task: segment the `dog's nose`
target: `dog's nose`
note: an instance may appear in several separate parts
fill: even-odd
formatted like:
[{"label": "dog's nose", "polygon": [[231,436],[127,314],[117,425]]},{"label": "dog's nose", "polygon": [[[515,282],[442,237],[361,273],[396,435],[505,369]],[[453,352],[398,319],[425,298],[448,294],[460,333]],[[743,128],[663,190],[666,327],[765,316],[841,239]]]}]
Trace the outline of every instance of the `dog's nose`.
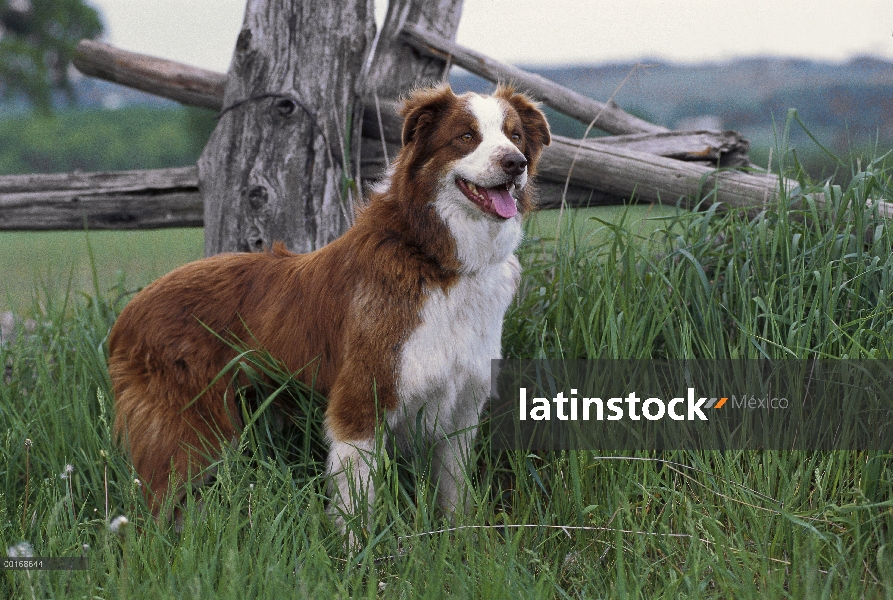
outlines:
[{"label": "dog's nose", "polygon": [[527,160],[521,153],[510,153],[502,157],[501,166],[504,172],[509,176],[513,178],[523,173],[523,172],[527,165]]}]

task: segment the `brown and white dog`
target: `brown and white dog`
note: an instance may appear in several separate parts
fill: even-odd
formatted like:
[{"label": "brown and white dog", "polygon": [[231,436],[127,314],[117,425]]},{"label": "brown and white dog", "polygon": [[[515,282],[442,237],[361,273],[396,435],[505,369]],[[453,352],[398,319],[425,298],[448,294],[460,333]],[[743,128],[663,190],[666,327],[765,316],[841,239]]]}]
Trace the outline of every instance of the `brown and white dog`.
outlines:
[{"label": "brown and white dog", "polygon": [[490,360],[501,356],[502,320],[519,282],[520,268],[514,252],[522,236],[521,219],[533,207],[529,183],[543,146],[551,143],[547,119],[527,97],[501,86],[493,96],[455,95],[447,86],[417,91],[403,104],[403,147],[383,181],[379,183],[353,225],[342,237],[315,252],[296,256],[277,243],[269,253],[219,255],[185,265],[144,288],[123,310],[109,337],[109,366],[116,402],[115,432],[129,452],[156,514],[166,493],[182,494],[184,478],[209,466],[208,447],[219,453],[222,444],[237,439],[242,426],[226,377],[201,393],[236,354],[224,340],[239,340],[259,345],[293,371],[302,370],[328,398],[325,426],[330,445],[328,464],[338,508],[348,514],[356,510],[350,491],[362,491],[372,500],[369,482],[377,421],[382,414],[399,442],[414,434],[420,409],[424,411],[423,436],[432,444],[439,505],[453,511],[462,501],[465,461],[490,385]]}]

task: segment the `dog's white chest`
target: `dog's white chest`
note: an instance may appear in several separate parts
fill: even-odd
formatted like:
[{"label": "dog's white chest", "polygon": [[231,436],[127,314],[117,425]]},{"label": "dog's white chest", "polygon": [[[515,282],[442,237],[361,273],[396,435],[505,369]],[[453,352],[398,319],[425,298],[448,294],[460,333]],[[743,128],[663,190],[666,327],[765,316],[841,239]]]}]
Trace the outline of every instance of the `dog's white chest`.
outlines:
[{"label": "dog's white chest", "polygon": [[426,418],[437,417],[445,427],[458,411],[475,420],[489,393],[491,359],[501,358],[501,337],[503,318],[516,289],[521,269],[516,257],[511,256],[507,261],[490,267],[479,273],[462,275],[458,283],[446,292],[439,290],[430,293],[421,311],[421,322],[404,343],[399,363],[398,385],[399,407],[388,419],[394,428],[408,418],[414,422],[420,409],[424,407]]}]

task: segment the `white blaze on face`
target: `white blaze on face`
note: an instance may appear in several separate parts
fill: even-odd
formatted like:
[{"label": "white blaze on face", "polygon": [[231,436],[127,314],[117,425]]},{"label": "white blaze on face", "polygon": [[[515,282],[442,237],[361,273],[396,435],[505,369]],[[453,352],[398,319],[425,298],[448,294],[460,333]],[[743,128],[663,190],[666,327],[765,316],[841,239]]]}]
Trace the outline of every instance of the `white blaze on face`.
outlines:
[{"label": "white blaze on face", "polygon": [[465,97],[465,107],[476,120],[476,129],[481,138],[480,144],[469,154],[453,162],[443,181],[435,203],[437,212],[447,225],[456,246],[456,255],[460,262],[462,273],[482,273],[510,260],[522,237],[521,216],[517,209],[517,203],[508,190],[514,184],[512,191],[522,188],[527,180],[526,170],[511,182],[502,167],[502,160],[508,153],[523,156],[503,131],[508,105],[494,98],[469,95]]},{"label": "white blaze on face", "polygon": [[[508,152],[520,152],[503,131],[506,112],[506,107],[495,98],[473,95],[466,100],[468,109],[476,119],[482,141],[476,149],[457,163],[457,170],[461,176],[479,186],[491,187],[505,182],[505,175],[502,169],[500,158]],[[526,183],[526,172],[516,179],[517,188],[522,188]]]}]

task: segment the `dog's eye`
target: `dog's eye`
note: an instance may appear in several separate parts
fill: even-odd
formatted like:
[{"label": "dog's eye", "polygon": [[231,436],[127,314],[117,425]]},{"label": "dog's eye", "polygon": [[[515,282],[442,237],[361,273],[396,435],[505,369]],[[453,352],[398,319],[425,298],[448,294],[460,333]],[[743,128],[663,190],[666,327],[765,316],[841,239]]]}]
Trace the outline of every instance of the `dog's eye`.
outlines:
[{"label": "dog's eye", "polygon": [[513,133],[511,136],[511,140],[513,143],[520,144],[521,142],[521,135],[517,133]]},{"label": "dog's eye", "polygon": [[474,138],[474,137],[473,133],[469,132],[466,132],[460,136],[460,139],[465,142],[472,142]]}]

